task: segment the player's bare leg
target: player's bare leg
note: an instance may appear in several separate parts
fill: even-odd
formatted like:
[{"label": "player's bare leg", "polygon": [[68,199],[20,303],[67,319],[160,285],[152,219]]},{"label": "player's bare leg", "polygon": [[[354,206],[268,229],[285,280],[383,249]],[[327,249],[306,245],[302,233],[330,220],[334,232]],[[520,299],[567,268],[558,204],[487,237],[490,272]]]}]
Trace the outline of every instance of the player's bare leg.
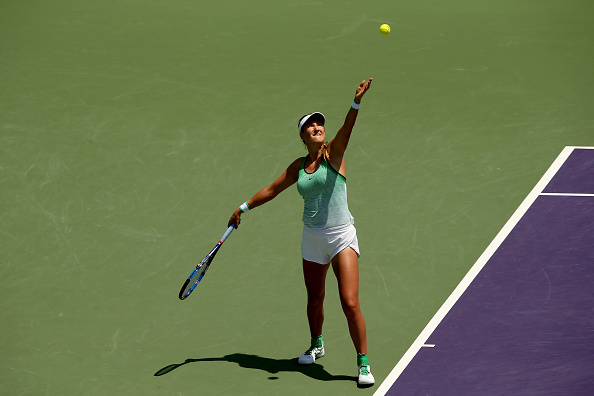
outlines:
[{"label": "player's bare leg", "polygon": [[351,247],[343,250],[332,259],[332,266],[338,282],[339,291],[341,304],[348,323],[350,334],[357,353],[357,363],[359,370],[358,384],[362,385],[371,385],[375,382],[371,373],[367,356],[367,341],[365,321],[361,312],[358,293],[359,291],[359,281],[358,258],[357,254]]},{"label": "player's bare leg", "polygon": [[307,291],[307,314],[311,337],[311,344],[309,349],[299,357],[298,362],[301,364],[312,364],[316,358],[322,357],[324,354],[322,335],[322,330],[324,319],[324,310],[323,306],[325,295],[325,282],[328,269],[330,264],[323,265],[303,259],[303,266],[304,278]]}]

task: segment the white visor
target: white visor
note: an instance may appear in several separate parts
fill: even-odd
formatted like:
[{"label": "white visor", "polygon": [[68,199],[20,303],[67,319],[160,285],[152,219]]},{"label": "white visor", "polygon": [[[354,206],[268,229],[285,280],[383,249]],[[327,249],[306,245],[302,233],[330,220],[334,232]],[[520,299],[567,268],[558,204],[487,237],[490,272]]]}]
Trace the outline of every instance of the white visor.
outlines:
[{"label": "white visor", "polygon": [[311,117],[316,116],[321,116],[324,124],[326,120],[324,115],[320,112],[315,112],[302,117],[302,118],[299,122],[298,126],[299,132],[302,132],[302,129],[303,127]]}]

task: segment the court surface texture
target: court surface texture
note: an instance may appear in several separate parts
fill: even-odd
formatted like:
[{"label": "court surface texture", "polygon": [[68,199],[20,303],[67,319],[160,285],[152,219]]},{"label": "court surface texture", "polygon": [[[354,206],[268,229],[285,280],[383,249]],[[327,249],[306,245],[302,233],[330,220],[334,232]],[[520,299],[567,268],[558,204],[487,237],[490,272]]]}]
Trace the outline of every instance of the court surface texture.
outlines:
[{"label": "court surface texture", "polygon": [[[369,0],[215,1],[179,0],[0,1],[0,395],[343,395],[402,394],[461,395],[464,390],[481,394],[556,394],[564,387],[577,393],[591,391],[592,296],[584,283],[591,281],[592,238],[591,155],[594,139],[594,2],[585,0]],[[300,252],[303,202],[294,185],[270,202],[247,213],[217,255],[204,280],[186,301],[178,300],[178,291],[191,270],[214,247],[234,209],[281,175],[290,163],[307,154],[296,130],[299,117],[316,110],[326,114],[329,139],[339,130],[361,80],[375,79],[363,101],[345,158],[349,208],[355,219],[360,247],[360,300],[367,327],[370,363],[377,385],[360,390],[356,385],[356,358],[332,273],[327,278],[324,331],[326,355],[310,367],[297,366],[296,359],[310,344]],[[389,36],[378,31],[383,22],[392,26]]]},{"label": "court surface texture", "polygon": [[567,148],[512,217],[409,351],[412,361],[406,356],[376,393],[389,395],[444,394],[470,395],[483,394],[562,395],[590,395],[594,391],[593,362],[594,348],[594,190],[594,149]]}]

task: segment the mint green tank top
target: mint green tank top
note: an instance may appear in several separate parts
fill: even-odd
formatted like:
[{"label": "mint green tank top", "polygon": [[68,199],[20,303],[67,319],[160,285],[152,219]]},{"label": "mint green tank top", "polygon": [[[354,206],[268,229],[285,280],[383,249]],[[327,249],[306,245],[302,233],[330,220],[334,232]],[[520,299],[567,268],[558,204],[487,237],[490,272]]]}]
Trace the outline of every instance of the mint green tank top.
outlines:
[{"label": "mint green tank top", "polygon": [[297,186],[298,191],[304,200],[304,210],[302,219],[305,225],[314,229],[325,229],[345,225],[354,221],[348,209],[346,179],[341,175],[329,164],[323,159],[319,168],[313,173],[307,173],[304,168],[307,157],[305,157],[300,168]]}]

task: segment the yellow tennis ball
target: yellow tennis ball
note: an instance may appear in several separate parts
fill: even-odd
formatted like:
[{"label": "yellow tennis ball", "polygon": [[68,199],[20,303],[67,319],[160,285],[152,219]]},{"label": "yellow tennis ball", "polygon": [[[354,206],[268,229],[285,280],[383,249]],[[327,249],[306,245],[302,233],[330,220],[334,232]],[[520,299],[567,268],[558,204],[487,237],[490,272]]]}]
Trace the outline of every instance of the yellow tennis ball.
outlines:
[{"label": "yellow tennis ball", "polygon": [[382,24],[380,27],[380,32],[385,35],[388,35],[390,32],[390,26],[387,24]]}]

